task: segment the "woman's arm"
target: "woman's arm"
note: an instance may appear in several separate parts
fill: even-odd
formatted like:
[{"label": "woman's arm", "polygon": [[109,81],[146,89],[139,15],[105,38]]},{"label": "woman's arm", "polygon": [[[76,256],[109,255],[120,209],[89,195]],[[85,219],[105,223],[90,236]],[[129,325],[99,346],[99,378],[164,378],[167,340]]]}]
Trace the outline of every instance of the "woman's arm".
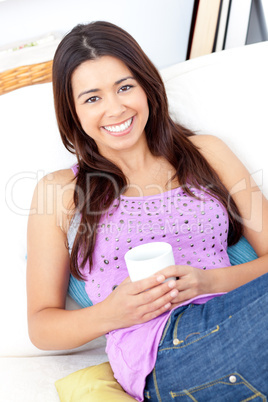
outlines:
[{"label": "woman's arm", "polygon": [[[65,302],[69,278],[69,254],[66,245],[69,220],[69,212],[72,208],[72,202],[74,187],[73,176],[71,170],[65,170],[47,176],[38,183],[34,193],[28,225],[27,289],[29,335],[34,345],[41,349],[68,349],[77,347],[116,328],[129,326],[147,321],[161,314],[170,308],[170,302],[177,294],[177,290],[172,297],[174,282],[160,284],[165,280],[164,276],[159,278],[155,276],[132,284],[127,278],[106,300],[92,307],[71,311],[65,310]],[[144,292],[150,287],[150,291]]]},{"label": "woman's arm", "polygon": [[258,259],[242,264],[234,266],[203,271],[194,267],[179,265],[162,270],[161,273],[168,277],[174,275],[180,278],[177,282],[176,288],[179,290],[179,295],[173,300],[172,307],[177,304],[201,294],[227,292],[232,290],[268,272],[268,202],[254,182],[246,168],[228,147],[225,143],[216,137],[207,135],[198,135],[191,138],[195,145],[199,147],[200,151],[217,173],[236,203],[241,215],[238,219],[242,219],[243,233],[258,255]]},{"label": "woman's arm", "polygon": [[223,183],[229,191],[237,205],[242,218],[243,230],[243,234],[252,246],[259,257],[258,259],[247,263],[222,269],[211,272],[213,287],[213,292],[222,291],[229,291],[250,281],[268,272],[268,201],[262,194],[260,188],[258,187],[245,167],[225,143],[216,137],[210,136],[200,136],[201,147],[201,151],[208,161],[218,174]]}]

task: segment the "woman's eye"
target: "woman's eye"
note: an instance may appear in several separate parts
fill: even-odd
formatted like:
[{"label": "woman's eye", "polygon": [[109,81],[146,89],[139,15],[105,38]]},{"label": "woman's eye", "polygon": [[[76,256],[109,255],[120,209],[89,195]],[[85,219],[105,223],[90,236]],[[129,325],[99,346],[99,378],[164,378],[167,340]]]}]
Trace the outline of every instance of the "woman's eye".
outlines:
[{"label": "woman's eye", "polygon": [[119,90],[119,92],[125,92],[132,88],[134,86],[130,85],[126,85],[122,86]]},{"label": "woman's eye", "polygon": [[94,97],[89,97],[91,98],[87,99],[86,103],[94,103],[100,99],[98,96],[92,96]]}]

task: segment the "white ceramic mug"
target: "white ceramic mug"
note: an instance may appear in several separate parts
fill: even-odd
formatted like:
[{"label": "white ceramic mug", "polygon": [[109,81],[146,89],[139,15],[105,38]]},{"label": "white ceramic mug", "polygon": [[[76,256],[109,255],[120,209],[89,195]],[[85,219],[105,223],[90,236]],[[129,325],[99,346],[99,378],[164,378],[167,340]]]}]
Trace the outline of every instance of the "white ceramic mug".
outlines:
[{"label": "white ceramic mug", "polygon": [[[152,275],[162,269],[175,264],[172,247],[169,243],[163,242],[154,242],[150,243],[146,243],[139,246],[135,247],[128,251],[125,255],[125,260],[131,281],[137,281],[148,277]],[[175,277],[172,277],[166,280],[175,279]]]}]

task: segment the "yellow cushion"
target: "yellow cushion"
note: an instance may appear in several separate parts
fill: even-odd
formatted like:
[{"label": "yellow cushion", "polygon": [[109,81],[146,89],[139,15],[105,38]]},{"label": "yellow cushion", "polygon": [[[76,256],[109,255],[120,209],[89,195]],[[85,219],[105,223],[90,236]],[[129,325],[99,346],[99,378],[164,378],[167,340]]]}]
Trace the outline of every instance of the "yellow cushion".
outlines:
[{"label": "yellow cushion", "polygon": [[55,383],[59,397],[61,402],[110,402],[137,401],[127,394],[119,384],[114,377],[113,372],[109,363],[106,362],[99,365],[93,366],[80,370],[69,375],[64,378],[59,380]]}]

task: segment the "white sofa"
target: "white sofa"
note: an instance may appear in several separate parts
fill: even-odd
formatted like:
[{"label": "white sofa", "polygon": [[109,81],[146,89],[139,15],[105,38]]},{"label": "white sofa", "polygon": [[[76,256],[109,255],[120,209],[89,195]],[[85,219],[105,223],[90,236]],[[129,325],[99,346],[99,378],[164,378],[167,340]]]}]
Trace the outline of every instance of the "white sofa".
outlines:
[{"label": "white sofa", "polygon": [[[37,182],[44,174],[57,169],[68,167],[74,162],[74,157],[67,152],[61,144],[54,115],[51,83],[26,87],[0,96],[0,128],[2,145],[1,166],[1,183],[2,187],[1,208],[2,215],[1,268],[0,296],[1,300],[0,363],[0,402],[55,402],[59,400],[54,384],[56,380],[82,368],[106,361],[104,338],[100,338],[74,351],[50,352],[41,351],[34,347],[28,338],[26,316],[26,288],[25,284],[26,262],[26,238],[27,216],[33,190]],[[263,42],[202,57],[178,64],[161,71],[167,89],[171,112],[175,119],[200,133],[207,133],[217,135],[227,142],[248,168],[267,197],[268,195],[268,167],[267,152],[268,122],[268,42]],[[79,307],[67,296],[67,308]]]}]

